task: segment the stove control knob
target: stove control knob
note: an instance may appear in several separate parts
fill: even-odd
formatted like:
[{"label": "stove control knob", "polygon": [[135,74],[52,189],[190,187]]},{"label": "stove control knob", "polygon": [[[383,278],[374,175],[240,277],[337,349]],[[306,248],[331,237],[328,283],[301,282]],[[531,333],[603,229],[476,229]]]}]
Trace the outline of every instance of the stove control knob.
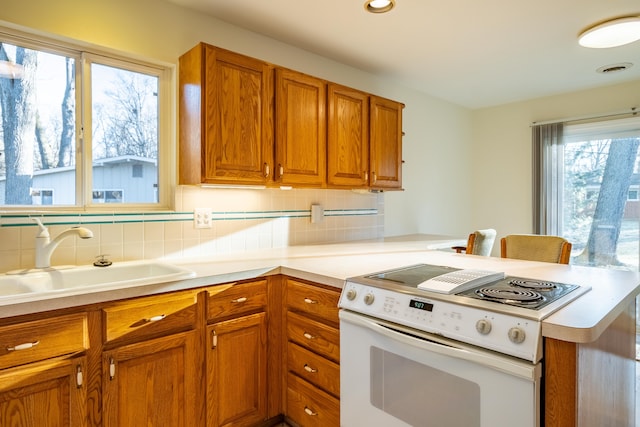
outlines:
[{"label": "stove control knob", "polygon": [[486,335],[490,333],[492,328],[491,322],[489,320],[485,319],[481,319],[477,321],[475,326],[477,331],[482,335]]},{"label": "stove control knob", "polygon": [[373,294],[369,293],[364,296],[364,301],[366,305],[370,305],[374,302],[375,298]]},{"label": "stove control knob", "polygon": [[357,294],[356,290],[354,289],[349,289],[346,294],[347,299],[351,301],[352,301],[356,298]]},{"label": "stove control knob", "polygon": [[516,344],[520,344],[520,343],[524,342],[526,336],[525,331],[518,327],[513,327],[509,329],[508,334],[510,341]]}]

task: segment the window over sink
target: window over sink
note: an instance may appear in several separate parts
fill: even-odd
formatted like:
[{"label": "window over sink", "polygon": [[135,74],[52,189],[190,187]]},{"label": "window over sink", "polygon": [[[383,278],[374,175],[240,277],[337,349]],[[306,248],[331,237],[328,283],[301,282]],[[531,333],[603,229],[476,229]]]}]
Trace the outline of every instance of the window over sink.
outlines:
[{"label": "window over sink", "polygon": [[75,45],[65,42],[0,27],[0,208],[23,211],[61,208],[87,210],[114,209],[114,202],[119,209],[165,209],[170,207],[171,146],[169,142],[172,127],[170,117],[170,67]]}]

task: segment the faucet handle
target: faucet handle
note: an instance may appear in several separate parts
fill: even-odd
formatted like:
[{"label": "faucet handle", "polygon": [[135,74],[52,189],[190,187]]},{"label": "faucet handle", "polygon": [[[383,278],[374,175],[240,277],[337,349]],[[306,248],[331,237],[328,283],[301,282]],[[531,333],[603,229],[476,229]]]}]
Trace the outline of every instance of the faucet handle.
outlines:
[{"label": "faucet handle", "polygon": [[34,217],[30,218],[35,222],[36,222],[40,230],[40,233],[35,237],[40,238],[46,238],[50,237],[48,230],[48,228],[44,226],[40,218]]}]

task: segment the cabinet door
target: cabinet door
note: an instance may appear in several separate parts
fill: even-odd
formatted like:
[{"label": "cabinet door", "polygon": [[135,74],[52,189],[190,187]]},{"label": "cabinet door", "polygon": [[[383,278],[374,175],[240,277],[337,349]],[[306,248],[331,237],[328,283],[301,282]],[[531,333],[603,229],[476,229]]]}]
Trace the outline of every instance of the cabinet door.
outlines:
[{"label": "cabinet door", "polygon": [[143,426],[166,427],[188,427],[196,425],[197,409],[203,402],[197,390],[197,377],[204,374],[198,370],[195,355],[195,332],[187,332],[125,346],[103,353],[103,418],[105,427],[134,427]]},{"label": "cabinet door", "polygon": [[370,102],[370,187],[375,188],[401,188],[402,182],[402,114],[403,104],[371,95]]},{"label": "cabinet door", "polygon": [[364,187],[368,186],[369,164],[369,104],[369,98],[368,94],[352,89],[329,83],[328,90],[328,145],[327,149],[328,167],[327,181],[330,186],[347,187],[351,188]]},{"label": "cabinet door", "polygon": [[297,184],[303,186],[312,186],[319,187],[324,185],[326,180],[326,83],[322,80],[300,73],[285,69],[276,69],[276,180],[282,185]]},{"label": "cabinet door", "polygon": [[273,80],[273,72],[271,66],[261,61],[209,46],[207,50],[206,68],[207,72],[206,95],[207,133],[205,149],[206,181],[230,180],[234,182],[254,182],[263,183],[267,181],[273,160],[273,122],[272,118]]},{"label": "cabinet door", "polygon": [[273,68],[269,63],[204,44],[200,44],[180,58],[180,184],[221,183],[264,184],[272,179],[273,159]]},{"label": "cabinet door", "polygon": [[207,355],[207,418],[209,427],[245,425],[252,425],[267,419],[267,342],[266,313],[258,313],[236,319],[215,323],[207,327],[209,348]]},{"label": "cabinet door", "polygon": [[60,426],[80,427],[87,425],[86,399],[86,389],[83,376],[86,371],[86,361],[83,356],[69,359],[55,359],[34,363],[0,371],[0,426],[25,427]]}]

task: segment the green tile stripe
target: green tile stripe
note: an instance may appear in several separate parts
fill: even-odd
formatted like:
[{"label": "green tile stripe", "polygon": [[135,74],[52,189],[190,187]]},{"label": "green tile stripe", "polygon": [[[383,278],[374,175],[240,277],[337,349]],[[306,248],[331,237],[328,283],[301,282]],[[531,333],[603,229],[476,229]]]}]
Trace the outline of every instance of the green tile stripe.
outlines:
[{"label": "green tile stripe", "polygon": [[[37,217],[47,226],[54,225],[107,224],[158,222],[192,222],[194,216],[193,212],[145,212],[143,213],[63,213],[21,214],[0,214],[0,227],[12,227],[35,226],[35,222],[30,218]],[[311,214],[310,210],[281,210],[279,211],[212,211],[213,221],[248,220],[257,220],[287,218],[309,218]],[[324,211],[324,216],[329,217],[358,216],[374,216],[378,214],[378,209],[336,209]]]}]

